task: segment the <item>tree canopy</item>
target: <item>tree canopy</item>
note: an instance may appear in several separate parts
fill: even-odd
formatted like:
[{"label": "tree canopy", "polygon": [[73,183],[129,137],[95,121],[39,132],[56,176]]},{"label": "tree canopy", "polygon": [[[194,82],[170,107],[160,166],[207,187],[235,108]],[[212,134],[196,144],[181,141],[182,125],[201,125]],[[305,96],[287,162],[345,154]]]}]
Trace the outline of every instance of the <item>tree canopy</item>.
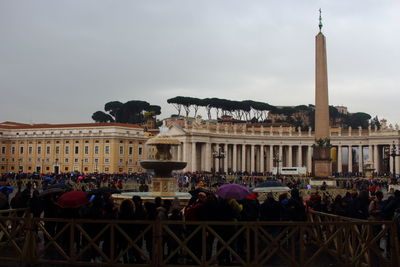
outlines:
[{"label": "tree canopy", "polygon": [[[161,115],[161,107],[157,105],[150,105],[148,102],[139,100],[131,100],[124,103],[117,101],[111,101],[105,104],[104,108],[105,112],[101,111],[97,111],[92,115],[92,119],[97,122],[110,122],[127,123],[138,124],[143,123],[146,119],[150,118],[155,119],[157,115]],[[144,116],[145,112],[149,112],[146,117]]]},{"label": "tree canopy", "polygon": [[[305,105],[277,107],[264,102],[249,100],[240,101],[216,98],[207,98],[201,99],[192,97],[179,96],[168,99],[167,102],[173,105],[178,112],[177,116],[180,116],[183,109],[187,118],[190,114],[195,118],[201,106],[205,109],[208,119],[212,119],[214,113],[217,119],[224,115],[228,115],[238,120],[252,122],[264,122],[271,121],[267,119],[269,114],[284,115],[274,120],[277,122],[285,122],[297,127],[301,127],[305,129],[309,127],[314,127],[315,106],[311,104]],[[368,114],[360,112],[349,114],[340,113],[334,106],[329,106],[329,110],[331,125],[340,126],[344,128],[350,126],[355,128],[360,126],[364,128],[368,127],[371,116]]]}]

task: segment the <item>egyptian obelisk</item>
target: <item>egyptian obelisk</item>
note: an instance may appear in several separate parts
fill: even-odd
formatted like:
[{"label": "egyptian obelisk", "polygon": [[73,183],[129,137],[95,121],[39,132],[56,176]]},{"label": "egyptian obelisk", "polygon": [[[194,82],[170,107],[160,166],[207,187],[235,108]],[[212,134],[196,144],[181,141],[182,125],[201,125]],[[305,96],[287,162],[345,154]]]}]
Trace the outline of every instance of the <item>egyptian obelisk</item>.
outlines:
[{"label": "egyptian obelisk", "polygon": [[331,169],[330,148],[329,137],[330,139],[329,112],[328,89],[327,60],[326,49],[326,39],[322,32],[322,25],[321,10],[320,9],[319,24],[319,32],[316,36],[316,45],[315,80],[315,144],[313,156],[313,171],[314,177],[318,177],[322,178],[331,176]]}]

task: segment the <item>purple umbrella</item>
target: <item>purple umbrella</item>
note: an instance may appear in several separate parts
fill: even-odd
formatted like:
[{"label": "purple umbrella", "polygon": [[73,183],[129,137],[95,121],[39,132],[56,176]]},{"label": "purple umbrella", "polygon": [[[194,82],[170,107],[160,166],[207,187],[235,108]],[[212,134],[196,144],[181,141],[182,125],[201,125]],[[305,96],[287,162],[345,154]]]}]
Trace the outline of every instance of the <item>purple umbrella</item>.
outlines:
[{"label": "purple umbrella", "polygon": [[249,195],[251,194],[251,193],[248,188],[242,185],[236,184],[225,184],[218,188],[218,189],[216,193],[218,196],[224,199],[234,199],[238,200],[243,199]]}]

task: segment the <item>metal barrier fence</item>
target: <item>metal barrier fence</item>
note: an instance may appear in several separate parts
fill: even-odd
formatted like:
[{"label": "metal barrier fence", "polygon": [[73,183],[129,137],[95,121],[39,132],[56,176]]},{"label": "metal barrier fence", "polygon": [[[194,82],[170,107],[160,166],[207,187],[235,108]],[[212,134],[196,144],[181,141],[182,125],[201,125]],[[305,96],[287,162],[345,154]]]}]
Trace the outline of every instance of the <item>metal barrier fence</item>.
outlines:
[{"label": "metal barrier fence", "polygon": [[397,227],[395,222],[346,221],[333,217],[328,217],[315,213],[310,215],[313,221],[307,222],[213,222],[147,221],[49,219],[0,215],[0,261],[17,262],[22,265],[37,264],[61,264],[85,266],[177,266],[181,265],[198,266],[208,266],[216,264],[220,266],[269,266],[273,265],[286,266],[362,266],[400,266],[400,254]]}]

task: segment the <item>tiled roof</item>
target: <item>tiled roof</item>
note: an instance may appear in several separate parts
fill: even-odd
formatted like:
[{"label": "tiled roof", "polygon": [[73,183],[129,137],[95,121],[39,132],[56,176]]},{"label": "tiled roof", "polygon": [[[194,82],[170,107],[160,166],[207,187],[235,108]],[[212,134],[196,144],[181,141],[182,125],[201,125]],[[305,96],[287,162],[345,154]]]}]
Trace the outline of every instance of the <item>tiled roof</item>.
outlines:
[{"label": "tiled roof", "polygon": [[130,128],[141,129],[143,128],[138,125],[134,124],[114,123],[86,123],[64,124],[26,124],[11,122],[2,122],[4,123],[0,123],[0,128],[11,129],[34,129],[55,128],[73,128],[94,127],[123,127]]}]

